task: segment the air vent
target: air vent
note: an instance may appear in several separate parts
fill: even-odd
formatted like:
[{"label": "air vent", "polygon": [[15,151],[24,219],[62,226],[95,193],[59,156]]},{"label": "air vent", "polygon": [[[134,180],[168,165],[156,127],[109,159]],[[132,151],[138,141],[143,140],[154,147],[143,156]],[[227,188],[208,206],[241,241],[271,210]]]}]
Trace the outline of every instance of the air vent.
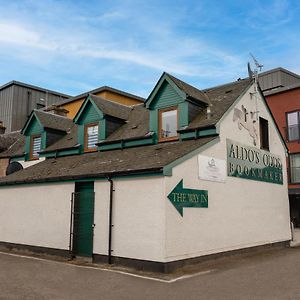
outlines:
[{"label": "air vent", "polygon": [[18,171],[23,169],[23,166],[18,162],[11,162],[8,166],[6,170],[6,175],[9,175],[14,173]]}]

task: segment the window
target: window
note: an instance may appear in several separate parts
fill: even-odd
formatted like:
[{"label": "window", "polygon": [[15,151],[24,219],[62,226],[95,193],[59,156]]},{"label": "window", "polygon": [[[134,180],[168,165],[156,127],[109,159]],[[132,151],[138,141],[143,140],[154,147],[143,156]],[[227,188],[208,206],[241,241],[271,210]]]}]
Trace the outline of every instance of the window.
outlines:
[{"label": "window", "polygon": [[159,141],[164,141],[177,139],[178,135],[177,131],[178,127],[178,113],[177,108],[172,107],[167,109],[159,110]]},{"label": "window", "polygon": [[96,123],[92,123],[94,124],[89,124],[85,125],[85,135],[84,148],[85,152],[94,151],[98,150],[96,145],[98,142],[98,124]]},{"label": "window", "polygon": [[260,117],[259,119],[260,129],[260,141],[261,149],[268,150],[269,150],[269,135],[268,122],[267,120]]},{"label": "window", "polygon": [[291,141],[295,141],[300,139],[300,111],[295,112],[287,113],[287,130],[288,140]]},{"label": "window", "polygon": [[296,154],[291,154],[290,157],[290,179],[291,183],[300,183],[300,153]]},{"label": "window", "polygon": [[41,135],[34,135],[36,136],[31,136],[30,151],[30,160],[34,160],[39,159],[39,153],[41,149]]}]

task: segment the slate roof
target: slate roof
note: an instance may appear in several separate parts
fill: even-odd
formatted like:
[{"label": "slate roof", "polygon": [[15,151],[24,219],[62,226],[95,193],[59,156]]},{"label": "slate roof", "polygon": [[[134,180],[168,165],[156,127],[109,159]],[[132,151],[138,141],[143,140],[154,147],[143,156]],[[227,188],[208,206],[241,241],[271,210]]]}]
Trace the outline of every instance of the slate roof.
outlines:
[{"label": "slate roof", "polygon": [[164,143],[153,145],[136,148],[128,148],[121,150],[88,153],[84,154],[54,158],[50,158],[35,165],[22,170],[0,179],[0,185],[19,183],[28,183],[63,180],[70,180],[84,178],[104,177],[110,175],[122,175],[136,173],[151,172],[158,172],[162,171],[163,167],[213,140],[217,138],[217,136],[203,138],[196,140],[180,141]]},{"label": "slate roof", "polygon": [[247,87],[249,87],[252,81],[251,79],[241,79],[241,80],[223,85],[218,86],[203,90],[203,92],[210,98],[211,117],[207,118],[206,111],[197,115],[191,122],[187,128],[187,130],[191,130],[197,128],[215,125],[222,117],[225,113],[240,95],[245,91]]},{"label": "slate roof", "polygon": [[187,98],[191,98],[195,100],[198,100],[207,104],[211,103],[207,95],[200,90],[190,85],[171,75],[167,73],[166,73],[172,80],[177,86],[180,89],[187,95]]},{"label": "slate roof", "polygon": [[20,131],[16,131],[6,134],[0,134],[0,152],[7,149],[9,147],[16,141],[21,134],[20,135]]},{"label": "slate roof", "polygon": [[[50,181],[106,176],[112,174],[136,173],[150,171],[160,172],[163,167],[177,159],[200,147],[210,141],[217,137],[213,136],[195,140],[191,140],[161,143],[154,145],[150,145],[124,149],[90,153],[54,158],[49,158],[33,166],[0,179],[0,184],[12,184],[16,182],[35,182]],[[200,91],[188,85],[172,76],[172,79],[177,86],[193,97],[199,97],[205,95],[211,109],[211,117],[207,118],[206,107],[190,122],[189,126],[181,131],[188,130],[210,126],[214,126],[237,99],[245,92],[252,82],[249,78],[211,88]],[[142,104],[129,107],[92,95],[91,98],[104,114],[120,119],[124,120],[124,124],[111,134],[104,142],[108,142],[143,137],[149,133],[149,110]],[[72,127],[64,137],[46,149],[45,152],[63,149],[78,147],[77,134],[77,125],[72,123],[72,121],[66,118],[39,111],[37,115],[45,127],[64,129]]]},{"label": "slate roof", "polygon": [[90,95],[91,98],[100,110],[106,115],[107,115],[123,120],[127,120],[131,110],[132,109],[128,106],[117,103],[95,95]]},{"label": "slate roof", "polygon": [[[210,99],[212,115],[210,119],[207,118],[206,109],[205,109],[192,120],[188,127],[180,131],[189,130],[193,130],[196,128],[214,126],[220,119],[228,109],[240,95],[250,84],[252,80],[244,79],[235,82],[203,90],[203,94],[206,94]],[[107,142],[143,137],[149,133],[149,110],[145,108],[143,104],[136,105],[130,108],[104,99],[102,99],[101,104],[106,104],[109,102],[113,104],[113,107],[119,108],[120,107],[125,108],[125,115],[127,119],[125,123],[109,136],[101,143],[105,144]],[[46,149],[45,152],[67,148],[71,148],[78,145],[77,136],[77,125],[71,128],[71,132],[60,140]],[[94,101],[101,97],[91,96]],[[127,112],[129,112],[128,116],[126,116]]]},{"label": "slate roof", "polygon": [[67,132],[73,125],[73,121],[70,119],[66,117],[49,113],[39,110],[34,110],[35,114],[40,121],[44,128],[46,128]]},{"label": "slate roof", "polygon": [[0,135],[0,148],[5,149],[2,153],[0,149],[0,153],[0,158],[3,158],[16,156],[20,156],[24,154],[25,146],[25,139],[24,135],[21,134],[20,131],[16,131],[8,134]]},{"label": "slate roof", "polygon": [[127,120],[125,124],[123,125],[109,136],[105,141],[111,141],[123,139],[129,139],[137,137],[142,137],[146,135],[149,131],[149,111],[145,108],[143,104],[139,105],[133,106]]},{"label": "slate roof", "polygon": [[57,150],[68,149],[73,148],[79,146],[77,137],[78,135],[78,128],[76,124],[73,124],[73,125],[66,135],[63,136],[63,137],[53,144],[49,146],[43,151],[41,152],[44,153],[49,152]]}]

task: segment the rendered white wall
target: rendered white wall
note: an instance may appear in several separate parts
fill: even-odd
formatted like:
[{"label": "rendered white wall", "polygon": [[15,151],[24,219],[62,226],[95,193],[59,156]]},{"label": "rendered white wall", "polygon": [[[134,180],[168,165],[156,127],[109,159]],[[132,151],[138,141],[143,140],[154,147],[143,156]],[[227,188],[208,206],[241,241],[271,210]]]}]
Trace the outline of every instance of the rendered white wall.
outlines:
[{"label": "rendered white wall", "polygon": [[[166,260],[170,261],[236,249],[266,244],[273,242],[284,241],[291,239],[289,215],[285,151],[262,101],[258,101],[258,108],[260,115],[269,121],[270,141],[270,152],[279,155],[283,163],[284,181],[283,185],[262,182],[231,177],[226,177],[226,183],[206,181],[198,179],[198,168],[197,155],[174,168],[172,177],[165,177],[166,191],[165,198],[166,204]],[[182,178],[184,182],[184,187],[195,189],[201,189],[208,190],[208,208],[184,208],[183,217],[181,217],[167,198],[167,196]],[[233,110],[225,118],[220,127],[220,142],[200,154],[227,160],[226,138],[254,147],[252,139],[244,128],[239,130],[236,123],[233,123]],[[243,103],[247,108],[254,104],[248,92],[239,102],[238,109]]]},{"label": "rendered white wall", "polygon": [[74,191],[74,183],[67,183],[57,184],[48,184],[22,185],[10,187],[0,187],[0,218],[1,222],[0,231],[0,241],[5,242],[30,245],[62,249],[68,249],[69,245],[71,193]]},{"label": "rendered white wall", "polygon": [[[163,177],[145,177],[143,178],[119,179],[114,179],[113,220],[112,242],[113,256],[158,261],[164,261],[165,221],[164,182]],[[95,217],[94,246],[94,253],[107,255],[108,251],[108,235],[109,213],[109,183],[106,181],[95,182]]]}]

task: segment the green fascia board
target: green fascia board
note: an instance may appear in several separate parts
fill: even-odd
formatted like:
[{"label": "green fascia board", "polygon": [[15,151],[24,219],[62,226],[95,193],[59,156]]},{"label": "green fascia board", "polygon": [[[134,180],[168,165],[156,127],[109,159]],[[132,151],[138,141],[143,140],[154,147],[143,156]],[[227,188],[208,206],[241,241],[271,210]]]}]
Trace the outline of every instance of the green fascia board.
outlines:
[{"label": "green fascia board", "polygon": [[150,136],[149,138],[146,138],[134,140],[126,140],[116,141],[115,143],[111,143],[102,145],[99,145],[98,148],[99,151],[106,151],[134,147],[149,145],[151,145],[155,143],[154,138],[154,136]]},{"label": "green fascia board", "polygon": [[51,158],[55,157],[59,157],[73,155],[80,154],[80,150],[79,147],[75,149],[62,149],[45,153],[40,154],[40,157]]},{"label": "green fascia board", "polygon": [[167,165],[163,168],[163,172],[164,176],[172,176],[172,172],[173,168],[191,158],[196,155],[197,155],[207,149],[216,144],[220,141],[220,137],[216,137],[215,139],[194,150],[176,160]]},{"label": "green fascia board", "polygon": [[74,123],[77,124],[78,124],[78,122],[87,105],[89,104],[87,103],[91,103],[95,109],[98,113],[99,115],[99,119],[103,118],[103,113],[97,106],[93,101],[90,96],[91,95],[88,95],[81,106],[79,110],[73,119]]},{"label": "green fascia board", "polygon": [[21,131],[22,134],[25,135],[26,135],[27,129],[30,128],[30,125],[33,118],[35,118],[39,124],[42,129],[44,129],[44,128],[38,117],[36,115],[34,111],[32,111],[23,128]]},{"label": "green fascia board", "polygon": [[74,182],[72,183],[78,182],[103,181],[107,181],[109,177],[113,179],[123,179],[125,180],[129,178],[134,178],[163,177],[164,176],[162,171],[147,171],[149,172],[132,174],[120,175],[116,175],[97,177],[90,177],[79,179],[61,179],[63,180],[58,179],[45,181],[33,182],[18,182],[10,184],[0,185],[0,189],[3,188],[13,188],[20,185],[32,186],[40,184],[49,184],[47,185],[56,184],[60,184]]},{"label": "green fascia board", "polygon": [[216,128],[211,128],[209,129],[196,129],[193,131],[184,132],[180,133],[180,138],[181,140],[196,139],[200,137],[202,137],[216,135],[218,134]]},{"label": "green fascia board", "polygon": [[165,80],[166,81],[167,81],[178,94],[185,102],[187,95],[180,89],[178,87],[165,72],[164,72],[157,83],[153,90],[150,94],[148,98],[145,103],[146,108],[150,109],[151,103],[160,89]]}]

